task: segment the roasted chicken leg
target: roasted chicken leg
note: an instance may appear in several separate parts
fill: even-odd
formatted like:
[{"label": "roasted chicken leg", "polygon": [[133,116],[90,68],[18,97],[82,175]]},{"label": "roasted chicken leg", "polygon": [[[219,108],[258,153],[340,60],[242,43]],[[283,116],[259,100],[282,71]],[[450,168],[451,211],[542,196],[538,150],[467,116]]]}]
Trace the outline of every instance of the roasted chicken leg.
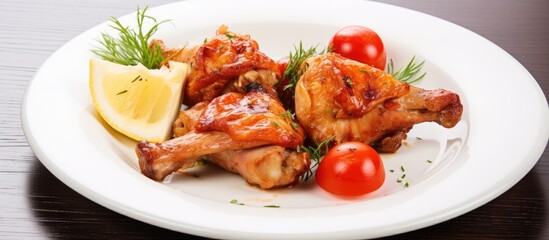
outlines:
[{"label": "roasted chicken leg", "polygon": [[406,138],[406,133],[416,124],[429,121],[436,122],[445,127],[450,128],[457,124],[461,117],[463,108],[458,95],[452,92],[444,90],[426,90],[414,87],[395,79],[390,75],[380,70],[358,62],[344,58],[335,53],[329,53],[308,59],[304,65],[306,69],[297,84],[295,94],[295,105],[297,118],[307,133],[314,141],[321,142],[335,135],[333,144],[349,141],[360,141],[371,145],[381,152],[395,152],[401,145],[402,140]]},{"label": "roasted chicken leg", "polygon": [[180,169],[191,168],[198,159],[205,159],[231,171],[239,173],[251,184],[264,188],[270,188],[290,185],[296,182],[303,173],[309,169],[309,155],[303,152],[299,153],[292,150],[303,144],[304,136],[304,131],[287,113],[278,100],[267,93],[258,83],[249,85],[248,94],[228,93],[216,98],[208,103],[199,103],[192,108],[181,112],[179,119],[175,123],[175,133],[177,137],[162,143],[150,143],[146,141],[139,142],[136,148],[140,167],[143,174],[154,180],[161,180],[171,173]]},{"label": "roasted chicken leg", "polygon": [[190,65],[190,71],[187,80],[187,85],[185,88],[185,104],[190,106],[203,101],[210,101],[224,93],[231,92],[245,93],[245,88],[249,83],[254,82],[262,84],[265,89],[275,96],[274,86],[280,78],[280,74],[276,62],[260,51],[258,43],[248,35],[235,33],[230,31],[227,26],[222,25],[217,31],[215,36],[205,40],[202,45],[188,48],[178,48],[174,49],[166,47],[162,41],[157,39],[152,41],[151,45],[157,45],[162,49],[164,57],[169,60],[185,62]]},{"label": "roasted chicken leg", "polygon": [[228,151],[204,156],[204,159],[229,171],[240,174],[248,183],[258,186],[263,189],[267,189],[284,186],[291,186],[297,183],[300,176],[308,170],[310,164],[309,155],[303,152],[298,153],[289,149],[275,145],[265,146],[241,150]]}]

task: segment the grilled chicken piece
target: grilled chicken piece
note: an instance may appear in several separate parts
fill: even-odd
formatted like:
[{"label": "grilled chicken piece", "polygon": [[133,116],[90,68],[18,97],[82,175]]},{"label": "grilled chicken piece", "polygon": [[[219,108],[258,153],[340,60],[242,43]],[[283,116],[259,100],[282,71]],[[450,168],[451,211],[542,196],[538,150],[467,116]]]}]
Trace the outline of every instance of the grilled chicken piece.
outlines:
[{"label": "grilled chicken piece", "polygon": [[140,168],[143,174],[152,179],[158,181],[163,180],[166,176],[179,169],[185,169],[193,166],[199,157],[207,155],[231,150],[246,149],[269,144],[269,142],[255,141],[256,142],[244,141],[236,141],[227,134],[222,132],[218,132],[198,133],[193,131],[183,136],[166,141],[162,143],[150,143],[145,140],[140,141],[137,145],[136,152],[139,159]]},{"label": "grilled chicken piece", "polygon": [[317,142],[321,142],[335,135],[332,145],[348,141],[360,141],[371,145],[381,152],[395,152],[401,145],[402,140],[406,138],[406,134],[416,123],[433,121],[447,128],[455,126],[461,118],[463,108],[458,95],[452,92],[444,90],[426,90],[414,87],[395,79],[390,75],[382,71],[358,62],[344,58],[334,53],[309,58],[303,66],[307,68],[297,84],[295,92],[295,100],[296,116],[308,135]]},{"label": "grilled chicken piece", "polygon": [[276,62],[260,51],[258,43],[248,35],[230,32],[226,26],[222,25],[217,31],[215,36],[206,40],[203,45],[195,47],[187,48],[171,49],[165,46],[161,40],[153,40],[151,44],[159,46],[162,49],[164,57],[173,61],[179,61],[187,63],[191,66],[185,89],[185,104],[190,106],[203,101],[210,101],[224,93],[232,91],[233,92],[245,93],[245,88],[249,82],[256,82],[260,83],[272,94],[276,94],[274,86],[280,78],[280,74]]},{"label": "grilled chicken piece", "polygon": [[198,51],[199,46],[190,47],[190,48],[186,47],[178,48],[170,48],[165,44],[163,40],[159,39],[154,39],[149,43],[149,47],[152,51],[152,49],[157,46],[161,49],[164,58],[164,62],[173,61],[181,62],[191,64],[193,61],[197,51]]},{"label": "grilled chicken piece", "polygon": [[286,149],[294,149],[303,144],[304,132],[302,128],[291,119],[278,100],[269,95],[258,83],[248,85],[248,94],[228,93],[221,96],[208,103],[200,103],[189,109],[181,112],[179,118],[174,125],[176,138],[160,143],[139,142],[136,149],[142,173],[150,178],[158,181],[177,170],[192,167],[197,160],[201,158],[211,161],[231,171],[239,173],[251,184],[266,188],[285,186],[296,182],[302,174],[307,171],[309,164],[309,156],[305,153],[298,153]]},{"label": "grilled chicken piece", "polygon": [[267,189],[285,186],[291,186],[297,183],[300,176],[308,170],[310,162],[308,153],[302,152],[298,153],[280,146],[272,145],[248,149],[222,152],[205,156],[204,159],[229,171],[240,174],[248,183],[258,186],[263,189]]}]

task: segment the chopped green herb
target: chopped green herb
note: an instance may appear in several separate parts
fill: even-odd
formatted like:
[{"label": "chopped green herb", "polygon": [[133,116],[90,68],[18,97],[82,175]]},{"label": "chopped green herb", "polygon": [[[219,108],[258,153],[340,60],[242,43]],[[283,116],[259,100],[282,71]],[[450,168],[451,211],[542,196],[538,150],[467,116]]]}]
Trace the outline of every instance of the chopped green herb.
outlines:
[{"label": "chopped green herb", "polygon": [[281,114],[279,114],[279,116],[283,116],[282,117],[290,119],[294,119],[294,115],[292,114],[290,110],[286,110],[286,112]]},{"label": "chopped green herb", "polygon": [[405,172],[405,170],[403,166],[401,164],[400,168],[402,172]]},{"label": "chopped green herb", "polygon": [[397,179],[397,182],[400,183],[402,182],[402,179],[398,178],[400,179]]},{"label": "chopped green herb", "polygon": [[406,174],[403,174],[401,177],[401,179],[404,179],[406,176]]},{"label": "chopped green herb", "polygon": [[407,181],[404,186],[406,188],[410,187],[409,186],[409,183]]},{"label": "chopped green herb", "polygon": [[416,139],[422,141],[420,140],[424,140],[422,138],[418,137],[416,137]]},{"label": "chopped green herb", "polygon": [[227,38],[231,41],[229,42],[233,43],[232,39],[234,38],[234,35],[230,34],[231,33],[227,33],[224,35],[228,37]]},{"label": "chopped green herb", "polygon": [[262,207],[269,208],[280,208],[280,206],[278,205],[265,205]]},{"label": "chopped green herb", "polygon": [[138,80],[141,76],[139,74],[135,79],[130,82],[132,83]]},{"label": "chopped green herb", "polygon": [[429,163],[432,163],[432,161],[430,160],[425,160]]},{"label": "chopped green herb", "polygon": [[395,171],[392,169],[389,170],[391,173]]},{"label": "chopped green herb", "polygon": [[299,128],[298,124],[294,122],[291,122],[292,127],[296,130],[300,129]]},{"label": "chopped green herb", "polygon": [[207,43],[207,38],[205,38],[203,42],[204,44]]},{"label": "chopped green herb", "polygon": [[236,199],[234,199],[230,201],[231,204],[240,205],[245,205],[243,203],[239,203]]},{"label": "chopped green herb", "polygon": [[129,92],[127,90],[124,90],[120,92],[115,95],[119,95]]},{"label": "chopped green herb", "polygon": [[279,124],[277,122],[273,121],[272,120],[272,124],[277,128],[279,128]]}]

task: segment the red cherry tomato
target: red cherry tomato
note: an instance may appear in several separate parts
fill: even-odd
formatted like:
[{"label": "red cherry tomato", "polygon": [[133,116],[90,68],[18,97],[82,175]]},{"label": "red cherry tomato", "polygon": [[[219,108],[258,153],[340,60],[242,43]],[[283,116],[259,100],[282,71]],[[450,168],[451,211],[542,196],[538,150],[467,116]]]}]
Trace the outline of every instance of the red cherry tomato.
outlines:
[{"label": "red cherry tomato", "polygon": [[347,26],[337,31],[330,41],[328,46],[332,47],[332,51],[350,59],[366,64],[370,65],[384,71],[386,63],[386,54],[382,40],[377,33],[370,29],[362,26]]},{"label": "red cherry tomato", "polygon": [[381,187],[385,179],[385,172],[383,163],[378,153],[372,147],[360,142],[347,142],[338,145],[331,149],[324,157],[320,163],[316,172],[316,181],[320,187],[329,192],[337,195],[356,196],[372,192]]}]

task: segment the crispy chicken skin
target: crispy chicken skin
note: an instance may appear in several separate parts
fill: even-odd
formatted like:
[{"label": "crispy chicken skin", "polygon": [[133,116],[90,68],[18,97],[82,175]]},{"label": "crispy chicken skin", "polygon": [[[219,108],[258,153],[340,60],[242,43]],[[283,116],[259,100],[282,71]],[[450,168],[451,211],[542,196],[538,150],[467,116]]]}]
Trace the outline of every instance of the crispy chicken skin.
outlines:
[{"label": "crispy chicken skin", "polygon": [[163,63],[170,61],[175,61],[190,64],[194,61],[194,57],[199,47],[199,46],[190,47],[174,48],[170,48],[165,44],[163,40],[159,39],[153,39],[149,44],[149,48],[153,49],[152,48],[156,46],[160,47],[162,54],[165,59]]},{"label": "crispy chicken skin", "polygon": [[138,157],[141,171],[144,175],[156,181],[160,181],[173,172],[178,170],[192,167],[199,158],[206,155],[218,153],[226,151],[254,148],[254,147],[267,145],[270,143],[257,141],[253,142],[247,141],[237,141],[231,138],[228,134],[221,132],[215,132],[199,133],[193,131],[182,136],[160,143],[150,143],[145,140],[140,141],[136,147],[136,153]]},{"label": "crispy chicken skin", "polygon": [[218,131],[222,131],[230,135],[233,139],[241,141],[265,141],[277,145],[290,148],[294,148],[303,144],[304,136],[303,129],[297,124],[293,123],[291,118],[286,112],[278,100],[262,92],[253,92],[246,95],[235,93],[228,93],[210,102],[202,114],[194,129],[199,132]]},{"label": "crispy chicken skin", "polygon": [[298,153],[283,147],[274,145],[265,146],[248,149],[222,152],[214,154],[206,155],[204,159],[227,170],[241,175],[248,183],[258,186],[263,189],[267,189],[294,185],[299,182],[299,177],[309,169],[310,160],[309,155],[305,152]]},{"label": "crispy chicken skin", "polygon": [[[202,102],[195,105],[191,108],[180,112],[179,118],[174,123],[174,136],[178,137],[194,130],[198,132],[219,131],[227,133],[235,140],[248,141],[267,141],[280,146],[291,148],[295,148],[304,143],[304,131],[302,127],[293,121],[292,117],[283,107],[279,100],[266,93],[262,86],[256,83],[253,83],[248,86],[249,93],[245,95],[237,93],[228,93],[217,98],[210,102]],[[255,91],[254,87],[260,89]]]},{"label": "crispy chicken skin", "polygon": [[180,116],[174,124],[175,138],[162,143],[150,143],[146,141],[139,142],[136,148],[136,152],[142,173],[152,179],[158,181],[177,170],[192,167],[198,159],[205,159],[229,170],[240,174],[251,184],[264,188],[282,187],[295,183],[303,173],[307,171],[309,164],[309,155],[305,153],[298,153],[292,150],[303,144],[304,136],[304,131],[287,113],[278,100],[267,93],[258,83],[250,84],[247,95],[236,93],[228,93],[216,98],[209,103],[203,102],[181,112]]},{"label": "crispy chicken skin", "polygon": [[381,152],[395,152],[401,145],[402,140],[406,138],[406,134],[414,124],[431,121],[436,122],[445,127],[450,128],[457,124],[461,118],[463,108],[457,94],[444,90],[426,90],[414,87],[395,79],[390,75],[382,71],[361,63],[344,58],[334,52],[309,58],[304,65],[306,69],[296,86],[295,99],[296,114],[297,118],[309,137],[316,141],[321,142],[335,135],[332,145],[348,141],[360,141],[371,145]]},{"label": "crispy chicken skin", "polygon": [[184,103],[189,106],[204,101],[210,101],[222,94],[230,91],[244,93],[244,88],[251,82],[260,82],[271,94],[275,94],[274,86],[280,78],[280,74],[277,65],[275,61],[260,51],[258,43],[248,35],[231,32],[223,25],[217,30],[216,35],[206,40],[203,45],[189,48],[171,49],[165,46],[161,40],[154,40],[151,44],[160,46],[163,52],[164,57],[173,61],[180,61],[190,64],[190,70],[187,80]]}]

